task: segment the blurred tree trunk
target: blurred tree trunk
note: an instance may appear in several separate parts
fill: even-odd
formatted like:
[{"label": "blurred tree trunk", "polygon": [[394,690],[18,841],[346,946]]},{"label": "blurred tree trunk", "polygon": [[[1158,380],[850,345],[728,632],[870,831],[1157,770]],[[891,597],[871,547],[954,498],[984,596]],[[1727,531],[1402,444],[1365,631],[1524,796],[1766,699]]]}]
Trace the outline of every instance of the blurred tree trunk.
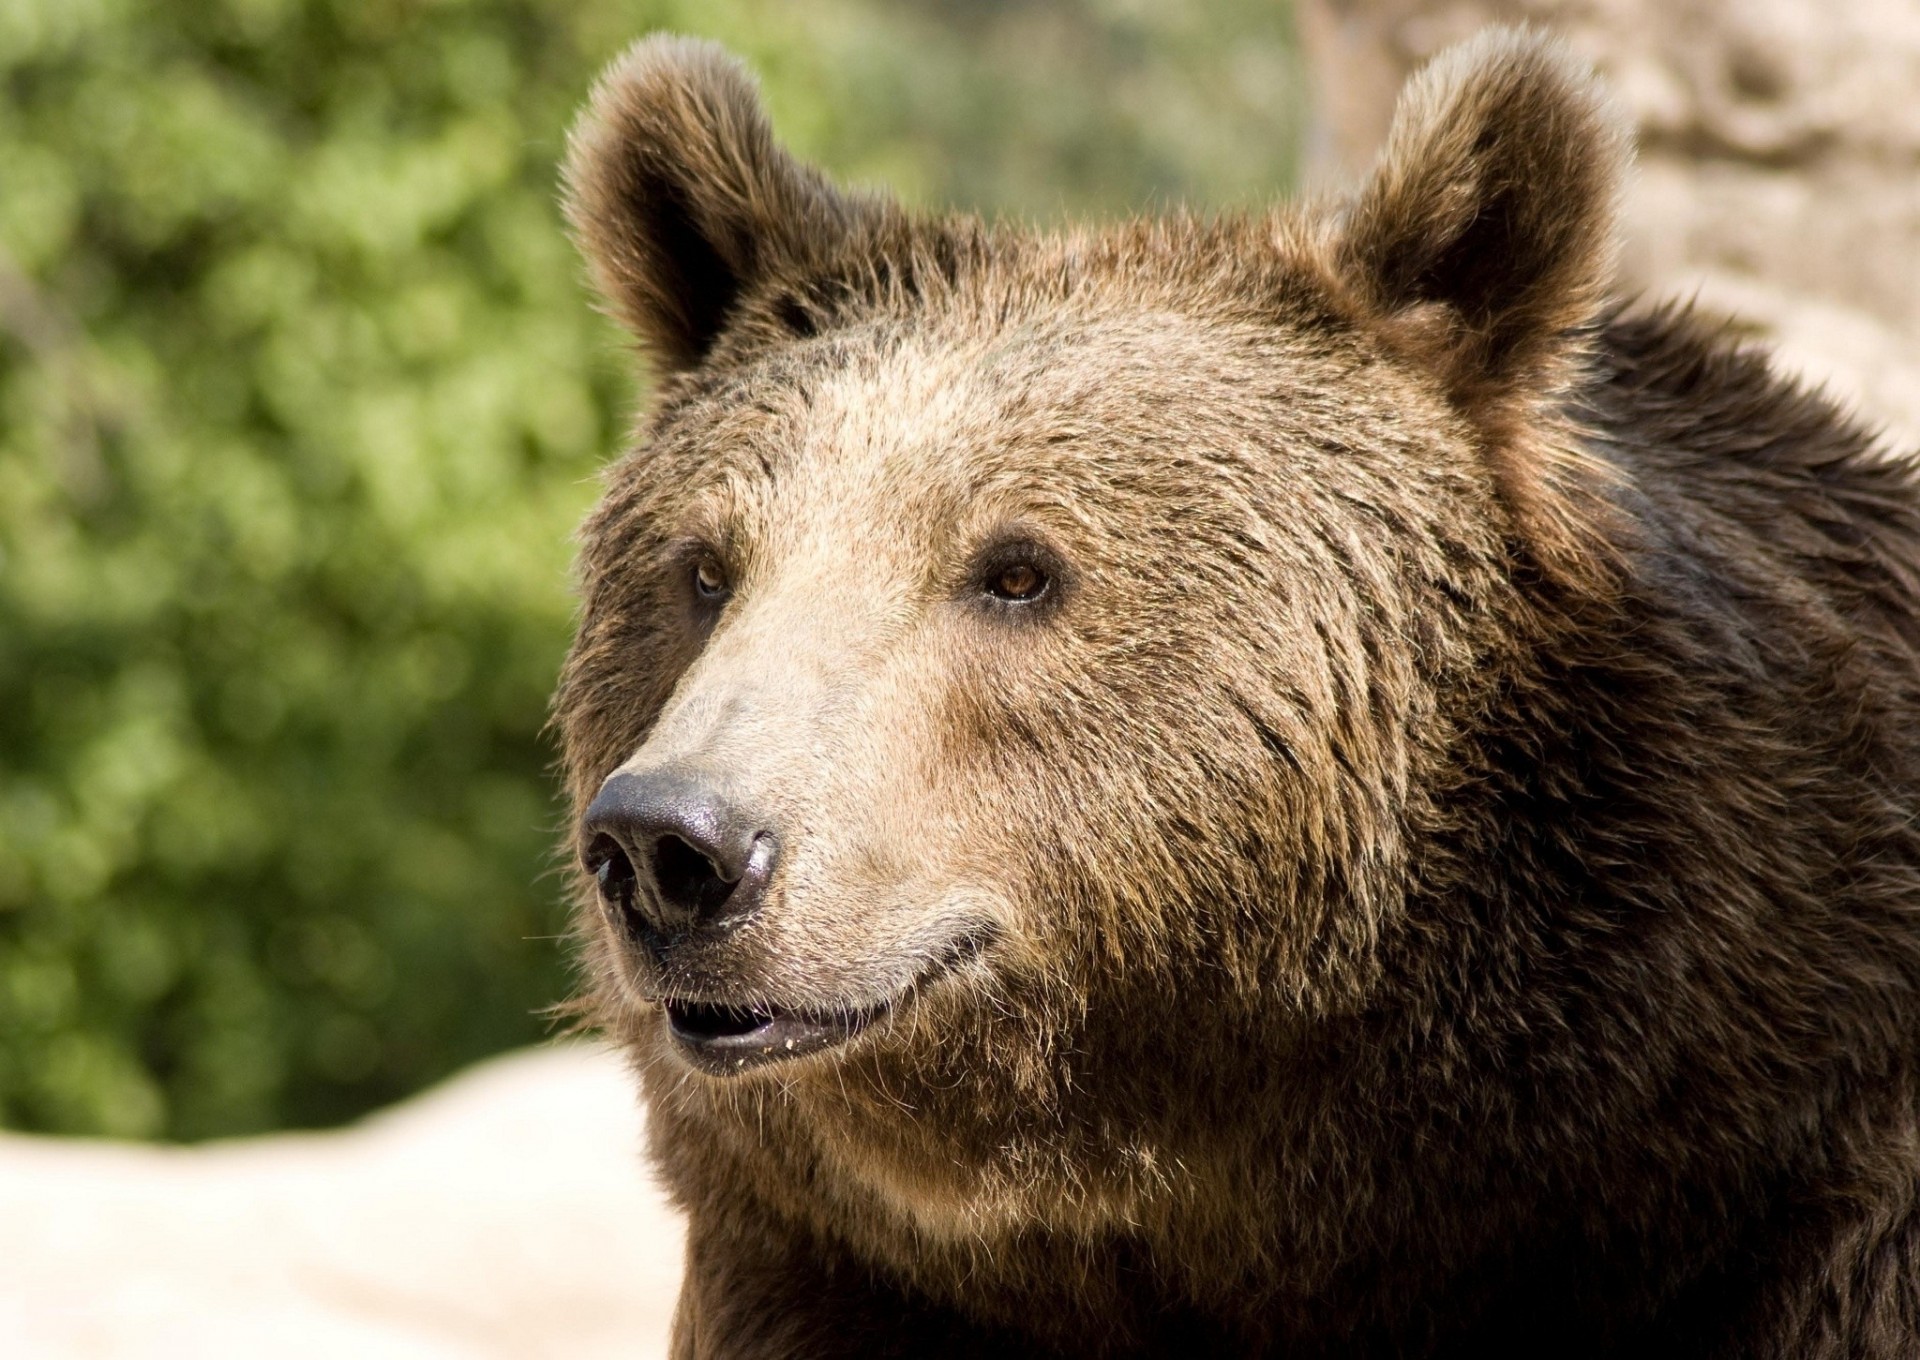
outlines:
[{"label": "blurred tree trunk", "polygon": [[1350,179],[1364,169],[1384,135],[1396,91],[1407,74],[1439,49],[1490,22],[1531,22],[1561,33],[1605,74],[1638,129],[1642,160],[1627,212],[1626,283],[1659,295],[1697,295],[1703,307],[1754,322],[1776,344],[1786,365],[1827,383],[1910,447],[1920,440],[1920,98],[1920,0],[1335,0],[1296,0],[1305,51],[1316,86],[1311,162],[1316,178]]}]

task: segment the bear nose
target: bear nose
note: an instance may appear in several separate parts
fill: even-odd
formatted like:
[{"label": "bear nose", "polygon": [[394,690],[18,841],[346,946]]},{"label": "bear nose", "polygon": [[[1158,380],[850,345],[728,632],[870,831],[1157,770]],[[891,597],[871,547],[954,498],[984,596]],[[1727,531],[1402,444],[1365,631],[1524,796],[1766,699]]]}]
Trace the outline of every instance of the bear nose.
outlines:
[{"label": "bear nose", "polygon": [[650,942],[650,937],[681,934],[700,926],[734,926],[759,910],[777,856],[778,840],[761,822],[702,778],[670,770],[639,774],[621,773],[608,778],[586,811],[582,824],[583,858],[598,885],[603,905],[633,940]]}]

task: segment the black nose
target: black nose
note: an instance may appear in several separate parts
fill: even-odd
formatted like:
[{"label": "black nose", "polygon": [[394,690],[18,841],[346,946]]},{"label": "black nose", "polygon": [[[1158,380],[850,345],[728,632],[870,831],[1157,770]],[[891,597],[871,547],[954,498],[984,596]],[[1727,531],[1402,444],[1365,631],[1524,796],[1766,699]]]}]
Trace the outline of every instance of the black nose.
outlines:
[{"label": "black nose", "polygon": [[608,779],[588,808],[581,826],[585,866],[595,875],[603,903],[633,939],[677,935],[699,926],[737,925],[759,908],[777,856],[778,842],[766,825],[721,794],[708,779],[669,769],[645,774],[618,774]]}]

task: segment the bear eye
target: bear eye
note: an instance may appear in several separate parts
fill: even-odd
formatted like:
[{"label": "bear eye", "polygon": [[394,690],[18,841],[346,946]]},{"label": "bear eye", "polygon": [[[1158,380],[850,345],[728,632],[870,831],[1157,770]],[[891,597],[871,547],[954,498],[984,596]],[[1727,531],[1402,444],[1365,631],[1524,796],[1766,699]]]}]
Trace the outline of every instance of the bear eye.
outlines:
[{"label": "bear eye", "polygon": [[704,600],[716,601],[724,598],[729,593],[729,584],[725,568],[712,552],[703,552],[696,558],[693,570],[693,578],[695,589]]},{"label": "bear eye", "polygon": [[975,555],[964,588],[966,595],[991,614],[1009,620],[1016,614],[1033,621],[1050,614],[1074,593],[1076,578],[1070,566],[1045,539],[1035,534],[1016,530],[1004,531]]},{"label": "bear eye", "polygon": [[1030,603],[1038,600],[1045,594],[1050,584],[1050,577],[1033,563],[1022,561],[1001,567],[989,581],[987,587],[988,593],[998,599],[1012,603]]}]

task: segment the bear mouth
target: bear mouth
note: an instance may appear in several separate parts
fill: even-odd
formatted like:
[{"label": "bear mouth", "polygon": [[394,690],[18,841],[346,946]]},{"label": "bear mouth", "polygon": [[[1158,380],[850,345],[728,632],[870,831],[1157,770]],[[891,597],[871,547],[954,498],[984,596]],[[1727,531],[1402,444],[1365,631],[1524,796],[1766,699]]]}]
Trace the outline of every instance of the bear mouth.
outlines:
[{"label": "bear mouth", "polygon": [[694,1067],[710,1075],[728,1076],[760,1066],[821,1051],[847,1042],[893,1008],[890,1000],[867,1006],[827,1010],[749,1007],[671,1000],[664,1003],[668,1031],[680,1052]]},{"label": "bear mouth", "polygon": [[725,1002],[666,997],[661,999],[667,1031],[677,1053],[693,1067],[711,1076],[732,1076],[762,1066],[839,1047],[900,1008],[967,961],[978,956],[994,935],[985,928],[963,934],[896,992],[877,1001],[853,1002],[822,1008],[729,1004]]}]

